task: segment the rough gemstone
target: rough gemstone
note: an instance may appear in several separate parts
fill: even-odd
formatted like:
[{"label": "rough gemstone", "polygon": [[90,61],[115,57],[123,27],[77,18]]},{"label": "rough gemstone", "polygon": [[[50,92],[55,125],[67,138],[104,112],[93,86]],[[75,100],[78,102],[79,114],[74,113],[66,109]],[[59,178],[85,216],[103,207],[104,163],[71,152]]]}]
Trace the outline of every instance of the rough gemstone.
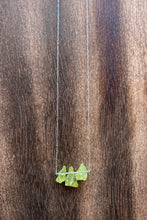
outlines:
[{"label": "rough gemstone", "polygon": [[[63,166],[62,169],[59,171],[60,174],[58,174],[58,177],[56,178],[56,182],[61,183],[65,181],[65,178],[66,178],[66,174],[65,174],[66,173],[66,166]],[[60,175],[61,174],[61,175]]]},{"label": "rough gemstone", "polygon": [[[68,174],[66,177],[65,182],[65,186],[76,187],[78,187],[78,183],[76,179],[75,174]],[[74,172],[74,170],[72,166],[70,167],[69,168],[68,172]]]},{"label": "rough gemstone", "polygon": [[77,169],[78,174],[76,174],[76,180],[84,180],[84,182],[87,178],[87,173],[82,172],[87,170],[83,163],[82,163],[78,169],[78,171]]}]

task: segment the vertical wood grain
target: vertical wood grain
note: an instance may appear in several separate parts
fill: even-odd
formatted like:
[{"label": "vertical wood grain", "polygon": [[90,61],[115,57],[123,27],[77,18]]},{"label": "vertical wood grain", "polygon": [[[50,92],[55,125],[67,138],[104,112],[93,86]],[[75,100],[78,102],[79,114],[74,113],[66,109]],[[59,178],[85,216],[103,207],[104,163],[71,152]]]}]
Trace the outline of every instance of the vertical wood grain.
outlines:
[{"label": "vertical wood grain", "polygon": [[98,18],[99,20],[99,30],[98,34],[100,49],[100,61],[101,65],[100,70],[100,90],[101,102],[99,110],[99,122],[100,144],[102,151],[102,155],[104,174],[105,178],[103,184],[103,194],[104,198],[103,215],[103,219],[133,219],[132,198],[132,181],[131,177],[132,163],[129,141],[131,134],[131,127],[129,119],[129,108],[130,108],[128,96],[128,84],[127,73],[122,56],[122,48],[124,45],[124,40],[121,35],[120,26],[120,17],[121,3],[118,1],[103,1],[97,6],[101,8]]},{"label": "vertical wood grain", "polygon": [[[0,29],[1,33],[0,108],[0,216],[1,220],[46,219],[94,220],[101,219],[132,219],[143,220],[147,217],[146,208],[146,154],[147,138],[146,134],[147,126],[146,120],[147,112],[146,41],[146,1],[135,0],[131,1],[95,0],[89,1],[89,36],[90,70],[90,106],[91,128],[91,166],[92,170],[86,182],[79,182],[79,187],[75,189],[66,187],[55,182],[55,142],[56,120],[56,60],[57,2],[53,0],[10,0],[4,1],[0,0],[1,12]],[[74,1],[62,0],[60,4],[60,72],[59,83],[60,87],[59,108],[59,170],[63,164],[68,166],[73,165],[76,169],[82,161],[88,166],[87,110],[86,57],[86,32],[85,1]]]}]

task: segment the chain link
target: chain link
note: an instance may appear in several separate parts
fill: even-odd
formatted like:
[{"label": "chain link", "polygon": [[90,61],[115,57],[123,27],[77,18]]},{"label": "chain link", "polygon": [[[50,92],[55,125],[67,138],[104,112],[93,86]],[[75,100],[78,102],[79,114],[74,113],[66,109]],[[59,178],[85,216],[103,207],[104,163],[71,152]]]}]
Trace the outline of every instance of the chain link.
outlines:
[{"label": "chain link", "polygon": [[[59,125],[58,121],[59,117],[59,18],[60,0],[57,0],[57,95],[56,118],[56,172],[57,176],[59,173],[57,172],[58,170],[58,138],[59,134],[58,133],[59,129]],[[87,85],[88,107],[88,137],[89,155],[89,170],[87,171],[85,171],[85,173],[89,173],[91,169],[91,152],[90,135],[90,98],[89,81],[89,37],[88,20],[88,0],[84,0],[86,1],[86,29],[87,41],[86,39],[87,47]],[[70,173],[78,173],[76,172],[72,172]],[[68,172],[66,173],[69,174],[70,172]]]}]

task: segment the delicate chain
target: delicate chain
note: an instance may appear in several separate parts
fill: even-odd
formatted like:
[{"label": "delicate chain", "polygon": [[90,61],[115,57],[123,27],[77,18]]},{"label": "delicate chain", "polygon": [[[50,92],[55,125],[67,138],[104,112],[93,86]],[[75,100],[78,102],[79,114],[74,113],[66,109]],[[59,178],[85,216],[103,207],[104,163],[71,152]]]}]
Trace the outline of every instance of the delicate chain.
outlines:
[{"label": "delicate chain", "polygon": [[[59,125],[58,121],[59,117],[59,14],[60,0],[57,0],[57,99],[56,116],[56,174],[60,174],[57,172],[58,168],[58,135]],[[89,82],[89,40],[88,35],[89,37],[88,22],[88,0],[86,0],[86,26],[87,44],[87,87],[88,105],[88,137],[89,155],[89,169],[88,171],[84,171],[85,173],[89,173],[91,169],[91,156],[90,133],[90,99]],[[70,172],[73,173],[78,173],[76,172]],[[68,172],[67,173],[68,175]]]},{"label": "delicate chain", "polygon": [[59,115],[59,1],[61,0],[58,0],[57,11],[57,100],[56,115],[56,172],[57,174],[58,166],[58,135],[59,125],[58,121]]},{"label": "delicate chain", "polygon": [[87,32],[86,30],[87,36],[87,86],[88,102],[88,138],[89,154],[89,172],[91,169],[91,151],[90,147],[91,149],[90,140],[90,98],[89,83],[89,36],[88,21],[88,0],[86,0],[86,25],[87,29],[86,27]]}]

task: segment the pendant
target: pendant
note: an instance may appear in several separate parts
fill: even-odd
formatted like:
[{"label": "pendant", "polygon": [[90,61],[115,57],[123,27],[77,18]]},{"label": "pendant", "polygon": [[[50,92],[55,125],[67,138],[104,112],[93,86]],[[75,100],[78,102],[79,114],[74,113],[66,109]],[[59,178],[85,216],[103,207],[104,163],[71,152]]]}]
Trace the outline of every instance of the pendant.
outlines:
[{"label": "pendant", "polygon": [[74,172],[74,168],[72,167],[73,166],[69,167],[68,172],[66,172],[66,166],[64,165],[60,171],[59,170],[58,177],[56,178],[56,182],[60,183],[65,182],[65,186],[75,187],[76,189],[78,186],[78,182],[76,181],[85,181],[87,178],[87,170],[83,163],[82,163],[76,172]]}]

